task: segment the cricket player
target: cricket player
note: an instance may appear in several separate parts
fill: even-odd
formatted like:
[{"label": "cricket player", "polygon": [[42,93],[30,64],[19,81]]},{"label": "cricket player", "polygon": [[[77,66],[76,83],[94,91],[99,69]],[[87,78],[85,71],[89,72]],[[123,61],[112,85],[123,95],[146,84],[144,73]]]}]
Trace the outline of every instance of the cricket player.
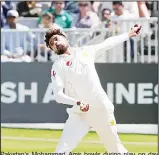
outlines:
[{"label": "cricket player", "polygon": [[94,63],[96,57],[102,49],[105,51],[115,47],[127,40],[131,37],[137,36],[140,32],[141,26],[137,26],[132,28],[129,32],[124,33],[120,35],[111,37],[99,44],[77,48],[70,47],[69,43],[66,36],[64,32],[59,29],[55,27],[51,28],[46,32],[45,39],[46,45],[51,49],[58,55],[52,66],[51,73],[51,77],[54,95],[57,103],[62,104],[72,105],[72,108],[67,109],[69,116],[65,124],[63,132],[59,142],[55,151],[57,153],[64,153],[67,155],[75,148],[82,139],[89,131],[92,127],[94,129],[103,143],[108,153],[126,153],[128,152],[124,147],[121,142],[117,133],[116,123],[114,115],[114,106],[103,89],[96,71]]}]

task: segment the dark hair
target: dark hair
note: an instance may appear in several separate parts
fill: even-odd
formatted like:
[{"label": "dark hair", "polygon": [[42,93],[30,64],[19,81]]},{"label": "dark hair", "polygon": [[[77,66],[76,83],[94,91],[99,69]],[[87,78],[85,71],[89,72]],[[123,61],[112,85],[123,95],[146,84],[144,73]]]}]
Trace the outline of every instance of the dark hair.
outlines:
[{"label": "dark hair", "polygon": [[115,5],[123,5],[122,1],[113,1],[112,4]]},{"label": "dark hair", "polygon": [[60,35],[66,38],[67,38],[67,37],[65,33],[60,30],[62,29],[55,27],[53,27],[49,29],[46,31],[45,38],[44,42],[45,41],[47,47],[51,48],[49,44],[49,41],[52,36],[56,35]]},{"label": "dark hair", "polygon": [[111,10],[108,8],[104,8],[102,11],[102,16],[104,12],[104,11],[108,10],[110,13],[111,15]]},{"label": "dark hair", "polygon": [[65,5],[65,1],[60,1],[56,0],[58,1],[52,1],[52,4],[59,3],[64,3]]}]

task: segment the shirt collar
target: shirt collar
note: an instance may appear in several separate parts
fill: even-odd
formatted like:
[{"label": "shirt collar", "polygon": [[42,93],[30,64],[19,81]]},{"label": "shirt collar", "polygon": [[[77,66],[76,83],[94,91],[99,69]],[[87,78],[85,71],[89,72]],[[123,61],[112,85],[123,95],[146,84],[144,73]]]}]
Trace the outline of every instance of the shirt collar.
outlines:
[{"label": "shirt collar", "polygon": [[72,58],[73,57],[75,53],[75,50],[72,46],[71,49],[72,51],[70,55],[69,54],[65,54],[59,55],[59,57],[68,58]]}]

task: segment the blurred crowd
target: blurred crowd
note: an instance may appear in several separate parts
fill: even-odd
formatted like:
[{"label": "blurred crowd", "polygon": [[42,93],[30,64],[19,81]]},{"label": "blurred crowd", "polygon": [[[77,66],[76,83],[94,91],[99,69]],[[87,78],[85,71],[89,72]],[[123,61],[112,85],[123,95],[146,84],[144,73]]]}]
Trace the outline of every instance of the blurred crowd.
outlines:
[{"label": "blurred crowd", "polygon": [[[19,17],[37,17],[37,28],[51,28],[52,26],[56,26],[62,29],[69,28],[94,28],[98,27],[102,25],[105,28],[112,29],[112,20],[117,18],[122,19],[133,19],[143,17],[148,18],[152,16],[151,10],[151,3],[143,1],[133,2],[123,2],[119,1],[109,2],[79,1],[81,2],[73,1],[62,1],[40,2],[36,1],[32,0],[34,1],[30,1],[14,2],[8,1],[0,2],[1,8],[1,28],[5,30],[10,29],[23,30],[18,37],[16,33],[5,33],[5,39],[2,38],[4,45],[1,52],[1,59],[3,62],[8,61],[15,61],[20,62],[24,61],[29,62],[33,61],[31,54],[34,49],[34,57],[36,61],[37,55],[37,48],[41,48],[41,54],[39,55],[44,55],[44,51],[45,45],[43,41],[40,42],[40,45],[37,45],[36,35],[29,31],[30,27],[19,23],[18,20]],[[49,49],[47,49],[47,59],[51,60],[51,56]],[[119,31],[122,32],[122,29],[119,28]],[[10,47],[11,41],[12,43],[12,47]],[[24,36],[26,41],[24,43]],[[19,39],[17,42],[17,37]],[[23,31],[26,30],[26,32]]]}]

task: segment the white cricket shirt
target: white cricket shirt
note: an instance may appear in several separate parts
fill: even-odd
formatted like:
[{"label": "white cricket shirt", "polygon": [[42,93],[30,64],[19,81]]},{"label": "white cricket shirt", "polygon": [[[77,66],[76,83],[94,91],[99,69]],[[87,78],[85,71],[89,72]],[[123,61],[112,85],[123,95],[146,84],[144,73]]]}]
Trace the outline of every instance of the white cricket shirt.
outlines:
[{"label": "white cricket shirt", "polygon": [[76,105],[77,100],[78,101],[82,101],[91,105],[99,104],[100,100],[104,99],[107,96],[100,83],[100,81],[95,68],[94,61],[96,56],[102,48],[105,51],[119,45],[125,41],[129,39],[128,34],[129,33],[125,33],[118,36],[111,37],[107,39],[103,42],[99,44],[95,45],[87,46],[80,48],[72,48],[72,52],[71,55],[65,54],[59,56],[55,61],[52,67],[51,72],[51,76],[52,84],[56,102],[64,104],[72,105]]}]

